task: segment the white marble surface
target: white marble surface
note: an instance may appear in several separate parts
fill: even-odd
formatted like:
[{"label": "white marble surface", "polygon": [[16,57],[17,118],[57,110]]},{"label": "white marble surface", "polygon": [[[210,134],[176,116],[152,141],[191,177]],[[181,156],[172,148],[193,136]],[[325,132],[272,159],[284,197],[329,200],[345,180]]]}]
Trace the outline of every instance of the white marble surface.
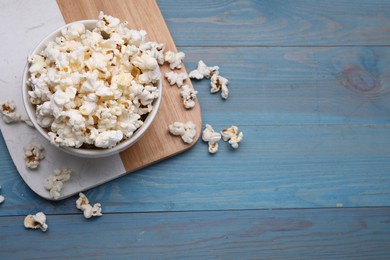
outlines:
[{"label": "white marble surface", "polygon": [[[72,178],[64,186],[60,199],[66,198],[81,191],[91,188],[127,173],[118,154],[104,159],[88,159],[75,157],[65,153],[54,147],[38,134],[36,130],[22,123],[6,125],[0,119],[0,128],[11,156],[21,176],[31,189],[43,198],[51,199],[48,192],[43,187],[43,179],[52,174],[54,169],[68,167],[73,170]],[[26,114],[22,103],[21,86],[23,71],[26,64],[27,56],[46,35],[64,24],[62,16],[55,0],[26,1],[22,0],[1,0],[0,16],[2,20],[0,27],[2,38],[0,42],[0,100],[14,99],[20,113]],[[24,163],[23,148],[29,143],[43,143],[46,149],[46,156],[37,170],[30,170],[26,168]]]}]

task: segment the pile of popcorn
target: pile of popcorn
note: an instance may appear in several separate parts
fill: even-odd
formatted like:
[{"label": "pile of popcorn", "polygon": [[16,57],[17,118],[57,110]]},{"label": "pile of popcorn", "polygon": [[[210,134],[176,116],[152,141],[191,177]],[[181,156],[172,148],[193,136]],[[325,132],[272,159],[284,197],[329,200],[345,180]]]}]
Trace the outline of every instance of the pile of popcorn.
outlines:
[{"label": "pile of popcorn", "polygon": [[42,127],[47,129],[52,143],[59,146],[72,147],[78,148],[82,146],[88,147],[111,148],[117,145],[121,141],[131,137],[136,130],[142,125],[146,115],[153,110],[153,101],[158,98],[159,92],[156,86],[161,77],[159,65],[164,63],[164,45],[159,43],[146,41],[146,32],[128,29],[127,23],[101,12],[95,29],[88,31],[82,23],[74,23],[61,31],[61,36],[48,43],[46,47],[40,54],[29,56],[29,75],[28,84],[30,88],[29,95],[31,103],[36,105],[37,123]]}]

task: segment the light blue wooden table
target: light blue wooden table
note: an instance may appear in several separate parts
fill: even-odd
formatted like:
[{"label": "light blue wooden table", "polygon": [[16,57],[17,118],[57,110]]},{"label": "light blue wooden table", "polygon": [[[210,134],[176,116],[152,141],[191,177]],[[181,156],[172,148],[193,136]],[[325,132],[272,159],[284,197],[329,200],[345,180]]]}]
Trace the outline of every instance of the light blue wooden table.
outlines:
[{"label": "light blue wooden table", "polygon": [[[75,207],[76,196],[56,203],[44,200],[32,193],[19,176],[3,141],[0,137],[0,184],[6,200],[0,207],[0,259],[47,258],[120,259],[188,259],[390,259],[390,2],[386,0],[272,1],[197,1],[159,0],[159,5],[179,50],[186,53],[185,65],[191,71],[202,58],[208,65],[219,65],[223,76],[229,79],[231,95],[227,101],[209,93],[208,81],[193,82],[202,108],[203,124],[208,123],[219,129],[235,124],[244,132],[245,138],[238,150],[233,150],[225,143],[220,143],[220,149],[216,155],[208,154],[206,144],[199,142],[189,151],[86,192],[90,200],[102,202],[104,216],[86,221]],[[24,230],[23,216],[42,210],[48,215],[49,232]]]}]

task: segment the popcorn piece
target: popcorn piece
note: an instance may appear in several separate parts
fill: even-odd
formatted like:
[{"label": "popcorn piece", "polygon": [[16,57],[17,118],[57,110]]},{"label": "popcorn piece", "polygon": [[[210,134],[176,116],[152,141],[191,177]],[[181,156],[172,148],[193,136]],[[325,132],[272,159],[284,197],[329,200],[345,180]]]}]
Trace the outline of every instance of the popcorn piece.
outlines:
[{"label": "popcorn piece", "polygon": [[135,66],[142,70],[153,70],[157,68],[158,66],[157,60],[154,58],[144,53],[140,56],[134,56],[131,61]]},{"label": "popcorn piece", "polygon": [[107,15],[105,15],[101,10],[99,14],[99,19],[96,25],[98,31],[108,33],[106,34],[111,34],[117,30],[120,24],[120,20],[117,18]]},{"label": "popcorn piece", "polygon": [[98,135],[95,140],[95,143],[94,143],[96,147],[105,148],[111,148],[115,146],[123,137],[123,135],[122,131],[118,130],[117,131],[113,130],[109,130],[111,131],[106,131],[99,134]]},{"label": "popcorn piece", "polygon": [[146,42],[146,32],[128,29],[126,22],[121,23],[119,19],[100,12],[95,30],[87,30],[83,24],[75,23],[61,31],[63,35],[48,43],[45,49],[38,55],[33,55],[28,58],[30,75],[28,80],[30,101],[36,106],[36,115],[38,124],[47,130],[51,141],[54,145],[79,148],[84,144],[93,145],[100,148],[111,148],[123,140],[132,136],[135,131],[142,125],[146,115],[153,110],[153,101],[160,96],[156,82],[162,78],[158,64],[164,64],[164,45],[156,42]]},{"label": "popcorn piece", "polygon": [[165,54],[165,61],[166,61],[170,64],[170,68],[173,70],[174,69],[179,69],[182,67],[182,63],[185,57],[185,54],[182,52],[175,53],[171,51],[167,51]]},{"label": "popcorn piece", "polygon": [[194,123],[190,121],[186,122],[188,123],[174,122],[173,124],[169,125],[169,132],[174,135],[180,135],[182,139],[184,142],[189,144],[192,143],[194,138],[196,134],[196,127]]},{"label": "popcorn piece", "polygon": [[63,187],[64,183],[70,179],[71,170],[69,169],[63,168],[65,169],[58,169],[54,170],[54,175],[52,175],[48,177],[44,180],[44,185],[45,189],[49,191],[50,195],[53,199],[57,199],[60,197],[60,193]]},{"label": "popcorn piece", "polygon": [[24,147],[24,153],[25,157],[24,158],[26,166],[31,169],[36,169],[39,165],[39,161],[45,158],[45,152],[44,147],[40,144],[31,144]]},{"label": "popcorn piece", "polygon": [[195,106],[195,102],[196,96],[198,92],[191,88],[187,85],[183,85],[181,93],[181,98],[182,96],[183,103],[186,109],[190,109],[194,107]]},{"label": "popcorn piece", "polygon": [[229,141],[229,143],[233,148],[237,149],[239,145],[239,142],[241,142],[243,138],[243,134],[242,132],[238,133],[238,127],[233,125],[233,126],[230,127],[222,130],[221,133],[222,136],[224,141]]},{"label": "popcorn piece", "polygon": [[164,44],[155,42],[146,42],[148,43],[143,43],[139,46],[139,50],[144,53],[148,54],[148,55],[153,57],[157,60],[158,64],[162,65],[165,62],[164,57],[164,53],[163,53],[165,48]]},{"label": "popcorn piece", "polygon": [[232,137],[229,141],[229,145],[230,143],[232,147],[236,149],[238,148],[239,144],[239,142],[241,142],[243,138],[243,133],[241,132],[240,131],[239,135],[236,135],[232,136]]},{"label": "popcorn piece", "polygon": [[102,211],[100,203],[96,203],[92,206],[89,204],[86,205],[83,211],[83,213],[84,217],[88,219],[89,218],[97,216],[102,216],[101,210]]},{"label": "popcorn piece", "polygon": [[187,79],[188,76],[187,73],[183,72],[179,73],[175,73],[174,71],[170,71],[165,74],[165,76],[170,84],[170,85],[174,85],[175,84],[180,88],[183,84],[184,80]]},{"label": "popcorn piece", "polygon": [[215,74],[211,77],[210,84],[211,88],[210,91],[211,93],[215,93],[221,90],[222,88],[221,94],[222,98],[227,99],[228,97],[229,91],[227,87],[228,81],[227,79],[217,74]]},{"label": "popcorn piece", "polygon": [[100,203],[95,203],[92,207],[89,203],[89,201],[88,199],[83,193],[79,193],[79,198],[76,202],[76,207],[84,212],[83,213],[83,214],[86,219],[97,216],[102,216],[102,212],[101,205]]},{"label": "popcorn piece", "polygon": [[38,212],[37,214],[33,215],[27,215],[24,220],[24,224],[25,228],[36,229],[40,228],[43,232],[47,231],[48,227],[48,226],[46,223],[46,217],[44,213],[42,212]]},{"label": "popcorn piece", "polygon": [[202,139],[204,142],[208,142],[209,148],[209,153],[216,153],[218,150],[218,142],[221,138],[221,134],[215,132],[211,125],[207,124],[206,124],[205,128],[202,134]]},{"label": "popcorn piece", "polygon": [[86,206],[87,204],[88,206],[89,202],[88,198],[85,196],[86,195],[80,192],[79,194],[79,198],[76,201],[76,205],[77,209],[83,210]]},{"label": "popcorn piece", "polygon": [[9,123],[21,121],[21,115],[14,110],[16,110],[16,106],[13,100],[7,100],[6,102],[2,103],[0,103],[0,112],[5,123],[9,124]]},{"label": "popcorn piece", "polygon": [[219,74],[219,68],[218,66],[208,67],[207,66],[201,59],[198,63],[198,65],[197,69],[190,72],[189,75],[190,78],[194,78],[199,80],[205,78],[203,77],[209,78],[213,76],[215,74]]},{"label": "popcorn piece", "polygon": [[80,23],[73,23],[68,27],[61,30],[61,33],[65,39],[69,40],[73,40],[77,39],[81,37],[81,35],[85,33],[85,28],[84,24]]}]

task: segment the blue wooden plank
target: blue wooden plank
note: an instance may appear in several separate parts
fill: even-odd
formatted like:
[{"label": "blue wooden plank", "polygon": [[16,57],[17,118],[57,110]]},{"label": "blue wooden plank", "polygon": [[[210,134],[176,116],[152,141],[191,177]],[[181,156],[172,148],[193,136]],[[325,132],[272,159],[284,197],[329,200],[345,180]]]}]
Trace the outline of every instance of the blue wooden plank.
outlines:
[{"label": "blue wooden plank", "polygon": [[390,243],[389,208],[358,209],[297,210],[253,211],[228,211],[120,214],[106,214],[97,219],[86,220],[80,215],[49,215],[47,220],[49,228],[46,234],[38,230],[23,230],[23,217],[0,217],[1,240],[0,259],[43,259],[48,258],[109,259],[266,259],[388,259],[390,252]]},{"label": "blue wooden plank", "polygon": [[159,0],[158,3],[175,41],[178,46],[298,46],[353,45],[388,45],[390,38],[388,30],[390,23],[390,4],[388,0],[365,1],[341,1],[337,0],[321,1],[301,0],[253,1],[233,1],[227,0],[215,1],[201,0],[179,1],[165,1]]},{"label": "blue wooden plank", "polygon": [[231,122],[243,125],[308,124],[319,124],[390,123],[390,48],[386,47],[340,47],[336,48],[330,47],[301,48],[296,47],[244,48],[212,48],[208,47],[196,48],[180,48],[187,54],[185,63],[188,70],[196,68],[198,60],[202,59],[209,65],[219,65],[221,74],[229,79],[230,96],[228,100],[222,100],[218,94],[209,94],[209,80],[193,81],[195,87],[199,92],[198,98],[202,108],[203,120],[221,125]]},{"label": "blue wooden plank", "polygon": [[[244,125],[239,127],[245,134],[244,141],[237,150],[231,149],[228,144],[221,141],[219,153],[209,156],[206,143],[199,142],[189,151],[134,173],[113,181],[87,192],[92,201],[100,201],[108,212],[136,212],[190,210],[209,210],[283,208],[310,208],[333,207],[340,205],[347,207],[380,206],[389,206],[390,196],[390,141],[389,137],[390,125],[300,125],[278,126],[250,126]],[[32,194],[17,174],[16,169],[9,172],[0,172],[0,182],[3,186],[3,193],[8,199],[1,207],[0,215],[12,215],[25,214],[33,210],[42,210],[51,214],[64,214],[77,212],[75,205],[75,197],[56,203],[43,201]],[[11,164],[7,157],[0,155],[1,164]],[[224,126],[214,124],[215,130],[221,130]]]}]

